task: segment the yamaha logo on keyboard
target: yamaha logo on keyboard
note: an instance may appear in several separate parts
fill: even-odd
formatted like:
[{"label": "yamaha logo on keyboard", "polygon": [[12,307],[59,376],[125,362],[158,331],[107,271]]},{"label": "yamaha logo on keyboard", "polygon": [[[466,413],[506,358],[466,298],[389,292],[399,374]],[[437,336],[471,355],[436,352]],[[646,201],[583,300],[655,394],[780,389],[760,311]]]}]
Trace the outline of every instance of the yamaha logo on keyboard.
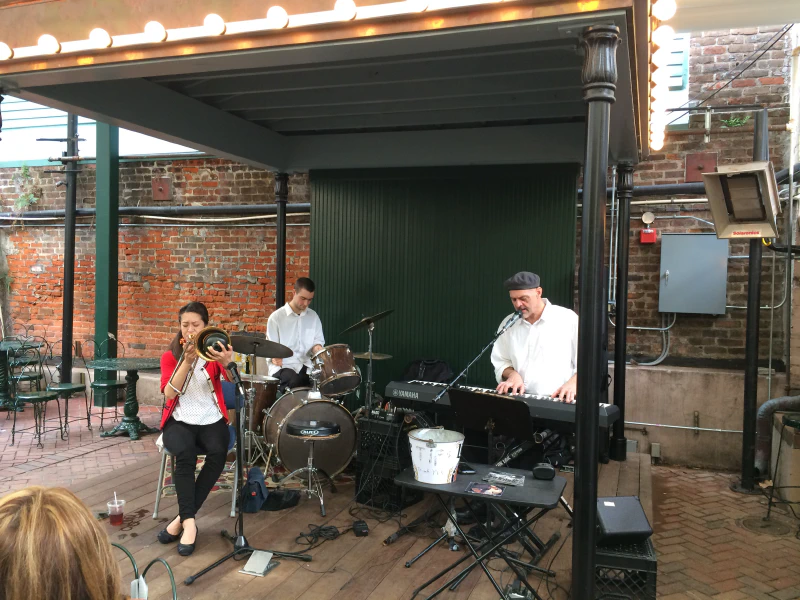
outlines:
[{"label": "yamaha logo on keyboard", "polygon": [[396,398],[419,399],[419,393],[406,390],[396,389],[392,391],[392,395]]}]

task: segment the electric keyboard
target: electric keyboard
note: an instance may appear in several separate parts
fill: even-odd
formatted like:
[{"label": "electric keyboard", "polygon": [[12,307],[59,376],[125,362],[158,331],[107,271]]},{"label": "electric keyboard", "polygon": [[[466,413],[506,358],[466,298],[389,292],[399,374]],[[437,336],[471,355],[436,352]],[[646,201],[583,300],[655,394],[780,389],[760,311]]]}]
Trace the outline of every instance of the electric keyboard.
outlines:
[{"label": "electric keyboard", "polygon": [[[456,385],[454,388],[476,393],[485,394],[488,402],[493,397],[513,398],[524,401],[528,405],[531,416],[534,420],[543,420],[575,423],[576,405],[561,402],[551,397],[531,394],[508,395],[502,395],[491,389]],[[424,410],[429,407],[433,407],[432,401],[446,384],[421,381],[409,381],[407,382],[390,382],[386,389],[385,397],[398,406],[412,406],[418,409]],[[615,405],[599,403],[599,427],[607,428],[619,419],[619,409]],[[450,399],[446,392],[436,405],[450,408]]]}]

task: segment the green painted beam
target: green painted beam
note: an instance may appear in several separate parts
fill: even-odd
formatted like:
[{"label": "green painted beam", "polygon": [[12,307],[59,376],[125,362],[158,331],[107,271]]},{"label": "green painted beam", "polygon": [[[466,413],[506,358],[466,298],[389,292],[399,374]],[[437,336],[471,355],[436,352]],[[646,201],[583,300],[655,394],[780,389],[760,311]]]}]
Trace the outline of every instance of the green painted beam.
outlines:
[{"label": "green painted beam", "polygon": [[[118,259],[119,185],[119,128],[98,121],[96,144],[96,252],[95,268],[96,274],[95,313],[95,344],[96,354],[100,353],[102,344],[102,357],[112,357],[116,355],[116,344],[102,343],[107,340],[110,334],[117,336],[118,320]],[[112,391],[113,397],[107,398],[107,391],[95,390],[94,400],[95,406],[116,406],[116,391]],[[116,379],[116,372],[95,371],[95,379]]]}]

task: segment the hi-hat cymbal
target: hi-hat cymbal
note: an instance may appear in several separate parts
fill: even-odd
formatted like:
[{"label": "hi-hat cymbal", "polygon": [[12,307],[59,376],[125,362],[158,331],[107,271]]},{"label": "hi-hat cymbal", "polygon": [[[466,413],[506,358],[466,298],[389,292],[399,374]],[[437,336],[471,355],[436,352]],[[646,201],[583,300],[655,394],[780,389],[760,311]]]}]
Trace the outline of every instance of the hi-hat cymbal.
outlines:
[{"label": "hi-hat cymbal", "polygon": [[372,316],[365,317],[358,322],[344,330],[340,335],[366,327],[373,323],[382,319],[392,313],[395,309],[391,309]]},{"label": "hi-hat cymbal", "polygon": [[[391,359],[392,355],[376,353],[372,352],[372,360],[384,360]],[[369,352],[359,352],[357,353],[353,353],[353,358],[360,359],[369,360],[370,357]]]},{"label": "hi-hat cymbal", "polygon": [[231,345],[236,352],[247,355],[254,355],[258,357],[269,358],[287,358],[293,356],[293,351],[286,346],[272,341],[249,336],[231,336]]}]

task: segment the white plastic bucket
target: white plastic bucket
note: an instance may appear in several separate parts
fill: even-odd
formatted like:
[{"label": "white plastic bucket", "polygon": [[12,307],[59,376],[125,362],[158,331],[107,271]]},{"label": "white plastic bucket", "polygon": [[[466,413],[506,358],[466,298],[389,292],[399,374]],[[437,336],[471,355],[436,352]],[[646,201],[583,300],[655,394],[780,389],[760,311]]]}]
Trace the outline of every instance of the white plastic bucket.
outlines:
[{"label": "white plastic bucket", "polygon": [[459,432],[442,429],[432,429],[427,428],[410,431],[408,435],[415,479],[420,482],[434,484],[448,484],[455,481],[461,450],[465,436]]}]

